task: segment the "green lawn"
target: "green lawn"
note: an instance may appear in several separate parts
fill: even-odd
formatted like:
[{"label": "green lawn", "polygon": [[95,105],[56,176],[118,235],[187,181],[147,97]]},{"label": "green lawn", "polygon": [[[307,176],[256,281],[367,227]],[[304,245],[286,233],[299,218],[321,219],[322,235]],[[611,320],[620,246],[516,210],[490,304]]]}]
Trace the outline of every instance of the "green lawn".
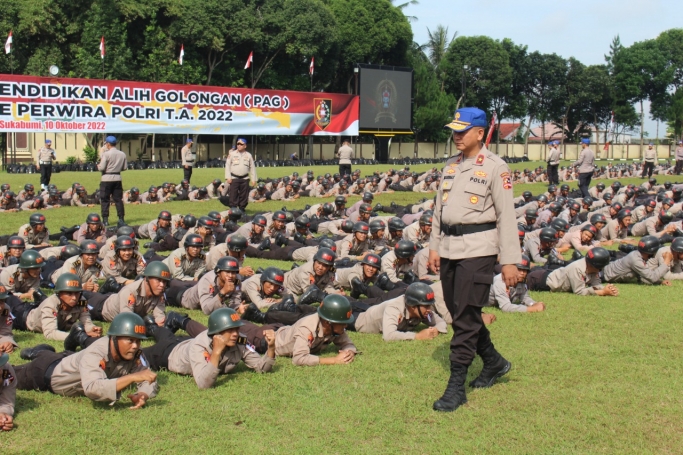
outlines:
[{"label": "green lawn", "polygon": [[[468,390],[469,403],[452,415],[432,412],[431,404],[443,392],[448,376],[449,334],[430,341],[384,343],[379,335],[350,334],[362,354],[347,366],[294,367],[288,358],[278,358],[274,373],[260,376],[242,368],[235,374],[221,377],[215,389],[198,392],[192,379],[165,372],[160,374],[161,393],[143,411],[129,411],[125,403],[113,407],[88,400],[58,397],[48,393],[18,392],[16,430],[0,436],[0,449],[12,453],[214,453],[229,451],[258,453],[680,453],[683,446],[683,399],[680,296],[683,285],[676,282],[671,288],[619,284],[620,297],[611,298],[535,293],[534,298],[547,302],[547,312],[531,314],[505,314],[493,309],[498,319],[490,328],[495,345],[513,364],[513,370],[491,390]],[[152,170],[125,173],[125,184],[144,186],[182,177],[180,171]],[[82,221],[89,209],[68,209],[46,211],[51,229]],[[94,189],[99,174],[56,174],[54,181],[63,188],[74,179]],[[136,224],[155,217],[161,207],[129,207],[128,221]],[[10,233],[26,220],[27,214],[2,214],[0,233]],[[190,209],[186,202],[167,205],[174,213],[192,211],[196,214],[223,207],[214,201]],[[0,182],[9,181],[15,189],[26,181],[37,183],[37,176],[0,174]],[[381,203],[414,201],[422,195],[404,193],[377,197]],[[44,342],[41,335],[15,332],[22,348]],[[196,170],[196,182],[209,182],[221,170]],[[291,263],[246,259],[251,266],[278,265],[288,270]],[[261,176],[281,176],[280,168],[258,169]],[[478,374],[482,364],[478,358],[469,371],[469,380]],[[515,195],[528,188],[537,193],[543,185],[515,186]],[[204,323],[207,318],[199,312],[191,312],[192,317]],[[267,203],[258,208],[275,209],[283,204]],[[12,355],[12,363],[23,363],[17,352]],[[314,203],[303,198],[291,207]],[[375,166],[362,169],[384,169],[389,166]]]}]

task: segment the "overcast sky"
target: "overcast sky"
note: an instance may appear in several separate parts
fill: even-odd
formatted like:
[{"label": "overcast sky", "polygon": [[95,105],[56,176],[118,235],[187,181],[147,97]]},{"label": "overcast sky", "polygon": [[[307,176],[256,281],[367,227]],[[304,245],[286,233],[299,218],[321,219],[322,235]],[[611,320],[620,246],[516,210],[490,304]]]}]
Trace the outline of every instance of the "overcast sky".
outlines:
[{"label": "overcast sky", "polygon": [[[481,0],[473,2],[434,0],[419,0],[419,4],[405,7],[404,14],[418,18],[412,24],[415,42],[423,44],[428,41],[427,28],[434,30],[439,23],[448,26],[451,34],[457,31],[458,36],[470,36],[485,35],[497,39],[510,38],[516,43],[528,45],[528,51],[538,51],[544,53],[555,53],[565,58],[574,57],[588,65],[604,63],[604,57],[614,36],[619,35],[624,46],[629,46],[635,42],[655,38],[666,29],[683,27],[681,17],[683,2],[671,0],[576,0],[557,2],[534,0],[519,1],[505,0]],[[656,122],[650,120],[646,108],[646,129],[653,138],[656,132]],[[660,125],[660,138],[665,135],[665,126]],[[395,0],[393,4],[400,4],[408,0]]]}]

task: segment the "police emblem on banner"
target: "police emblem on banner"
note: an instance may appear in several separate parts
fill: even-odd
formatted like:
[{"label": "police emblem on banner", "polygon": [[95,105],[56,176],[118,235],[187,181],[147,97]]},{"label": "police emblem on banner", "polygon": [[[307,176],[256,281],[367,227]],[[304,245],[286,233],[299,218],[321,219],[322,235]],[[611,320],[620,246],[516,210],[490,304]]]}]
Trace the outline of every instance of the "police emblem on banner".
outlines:
[{"label": "police emblem on banner", "polygon": [[314,110],[315,124],[323,130],[329,125],[331,121],[332,109],[332,99],[314,98]]},{"label": "police emblem on banner", "polygon": [[375,100],[377,113],[375,119],[375,123],[377,123],[383,119],[388,119],[392,121],[392,123],[396,123],[396,111],[398,106],[397,99],[397,90],[392,80],[384,79],[377,85],[375,92]]}]

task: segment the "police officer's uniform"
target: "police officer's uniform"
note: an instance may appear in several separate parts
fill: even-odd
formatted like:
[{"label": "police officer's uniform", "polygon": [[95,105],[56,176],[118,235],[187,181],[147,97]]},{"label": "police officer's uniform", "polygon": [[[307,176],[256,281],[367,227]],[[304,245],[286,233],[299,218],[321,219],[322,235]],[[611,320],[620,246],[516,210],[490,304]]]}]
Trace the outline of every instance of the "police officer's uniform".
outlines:
[{"label": "police officer's uniform", "polygon": [[52,171],[52,161],[56,159],[55,152],[51,147],[51,140],[47,139],[45,142],[45,146],[39,149],[37,155],[37,159],[40,170],[41,178],[40,182],[41,184],[41,188],[46,190],[50,182]]},{"label": "police officer's uniform", "polygon": [[[252,155],[246,151],[246,139],[240,137],[237,141],[245,143],[245,151],[233,150],[226,159],[225,172],[225,180],[230,179],[229,192],[229,207],[238,207],[244,212],[248,204],[249,184],[249,179],[255,183],[257,179],[254,161]],[[223,202],[225,198],[218,198]]]},{"label": "police officer's uniform", "polygon": [[195,163],[196,156],[192,148],[193,144],[193,140],[188,138],[187,143],[181,150],[182,165],[184,170],[184,180],[190,182],[194,165]]},{"label": "police officer's uniform", "polygon": [[119,220],[119,226],[125,224],[124,219],[125,214],[123,200],[123,191],[121,173],[127,169],[128,164],[125,154],[121,151],[115,148],[116,138],[109,135],[106,139],[106,143],[110,144],[111,148],[103,153],[98,169],[102,174],[100,187],[101,201],[101,212],[104,224],[108,223],[110,198],[114,200]]}]

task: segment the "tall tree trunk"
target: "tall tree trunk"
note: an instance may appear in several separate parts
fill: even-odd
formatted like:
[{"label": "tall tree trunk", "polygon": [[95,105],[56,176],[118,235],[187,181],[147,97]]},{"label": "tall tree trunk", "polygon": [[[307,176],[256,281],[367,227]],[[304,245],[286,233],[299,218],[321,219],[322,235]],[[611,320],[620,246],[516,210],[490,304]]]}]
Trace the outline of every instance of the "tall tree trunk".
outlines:
[{"label": "tall tree trunk", "polygon": [[542,120],[542,141],[541,143],[542,147],[543,155],[540,159],[545,160],[547,153],[545,133],[545,120]]},{"label": "tall tree trunk", "polygon": [[530,133],[530,125],[532,121],[533,117],[531,116],[530,116],[526,126],[526,128],[524,140],[524,156],[528,157],[528,141]]},{"label": "tall tree trunk", "polygon": [[640,156],[641,160],[643,158],[644,140],[644,114],[643,101],[641,98],[640,103],[640,117],[641,121],[640,128]]},{"label": "tall tree trunk", "polygon": [[597,114],[594,114],[594,124],[596,132],[596,143],[597,141],[596,150],[596,154],[598,159],[600,159],[601,155],[600,142],[599,125],[597,119]]}]

